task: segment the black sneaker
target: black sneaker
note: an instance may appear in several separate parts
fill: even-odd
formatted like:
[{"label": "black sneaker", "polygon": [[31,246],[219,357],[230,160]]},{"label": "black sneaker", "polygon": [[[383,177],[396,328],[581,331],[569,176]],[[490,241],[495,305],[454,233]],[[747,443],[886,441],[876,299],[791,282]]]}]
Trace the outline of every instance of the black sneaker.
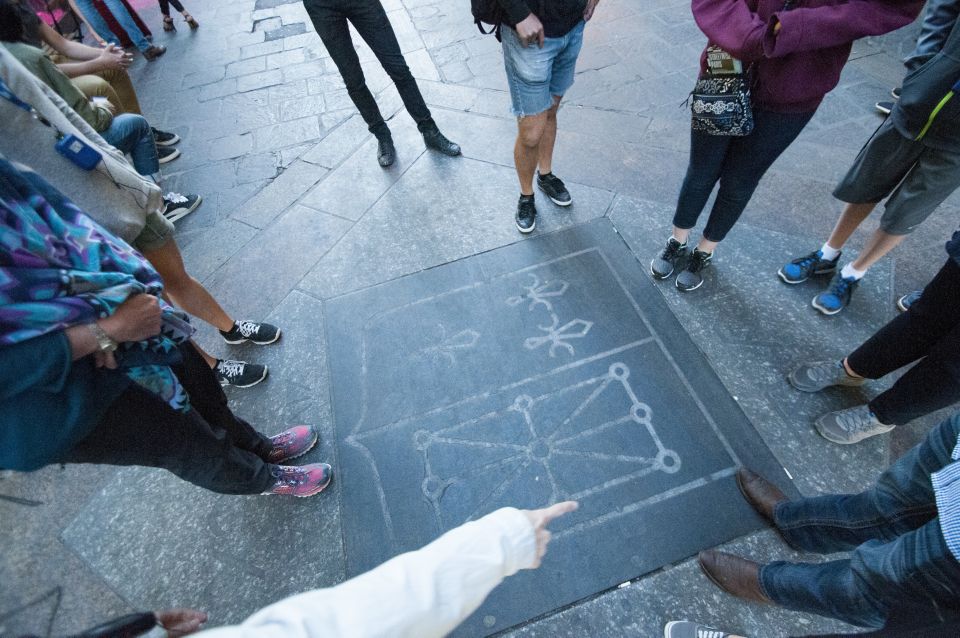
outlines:
[{"label": "black sneaker", "polygon": [[152,128],[153,135],[156,146],[160,147],[176,145],[181,139],[177,134],[160,130],[155,128]]},{"label": "black sneaker", "polygon": [[515,219],[517,228],[521,233],[528,234],[534,231],[536,224],[536,219],[537,211],[535,203],[535,197],[532,195],[529,196],[521,195],[519,200]]},{"label": "black sneaker", "polygon": [[825,315],[834,315],[840,312],[850,304],[854,292],[861,281],[851,277],[846,279],[838,271],[831,281],[827,290],[817,295],[812,302],[813,307]]},{"label": "black sneaker", "polygon": [[177,149],[165,146],[159,146],[157,148],[159,164],[163,164],[175,160],[181,156],[181,152]]},{"label": "black sneaker", "polygon": [[384,168],[392,166],[395,162],[396,156],[396,150],[391,136],[387,136],[378,138],[378,148],[377,157],[379,165]]},{"label": "black sneaker", "polygon": [[265,323],[260,323],[244,320],[237,320],[231,330],[226,332],[220,330],[220,333],[226,343],[234,345],[244,343],[248,341],[252,342],[258,345],[264,345],[271,344],[277,341],[281,335],[281,331],[278,327]]},{"label": "black sneaker", "polygon": [[878,112],[884,115],[889,115],[894,107],[894,103],[889,101],[880,101],[875,104],[875,107]]},{"label": "black sneaker", "polygon": [[822,251],[818,250],[803,257],[794,260],[780,268],[777,274],[787,284],[798,284],[804,282],[812,276],[821,276],[835,273],[841,254],[840,252],[832,261],[823,259]]},{"label": "black sneaker", "polygon": [[686,266],[678,275],[675,284],[678,289],[683,292],[688,292],[698,289],[703,283],[702,271],[711,265],[713,254],[702,251],[695,248]]},{"label": "black sneaker", "polygon": [[921,290],[916,290],[900,297],[897,301],[896,306],[902,312],[907,312],[910,308],[921,296],[923,291]]},{"label": "black sneaker", "polygon": [[552,173],[541,175],[538,171],[537,178],[537,185],[556,205],[564,207],[572,205],[572,197],[562,181]]},{"label": "black sneaker", "polygon": [[681,243],[673,237],[670,237],[665,248],[657,257],[652,260],[650,267],[650,271],[653,277],[657,279],[665,279],[673,274],[677,266],[687,255],[687,242]]},{"label": "black sneaker", "polygon": [[899,100],[901,96],[901,87],[896,87],[891,90],[891,94],[894,99]]},{"label": "black sneaker", "polygon": [[268,370],[266,366],[233,360],[218,360],[214,369],[215,375],[222,386],[231,386],[245,388],[253,386],[263,381],[268,375]]},{"label": "black sneaker", "polygon": [[202,198],[200,195],[190,194],[185,195],[174,192],[170,192],[162,197],[166,205],[163,212],[163,216],[171,222],[175,222],[194,211],[202,202]]},{"label": "black sneaker", "polygon": [[461,147],[447,138],[440,132],[438,128],[434,127],[422,133],[426,146],[448,156],[455,157],[461,155]]}]

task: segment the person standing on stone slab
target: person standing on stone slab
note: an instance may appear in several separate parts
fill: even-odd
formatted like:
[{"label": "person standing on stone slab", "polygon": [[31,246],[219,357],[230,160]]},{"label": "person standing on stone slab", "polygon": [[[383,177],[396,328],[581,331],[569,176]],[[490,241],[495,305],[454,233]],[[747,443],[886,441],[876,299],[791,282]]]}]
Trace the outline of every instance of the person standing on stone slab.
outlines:
[{"label": "person standing on stone slab", "polygon": [[960,402],[960,231],[945,245],[949,256],[946,263],[906,312],[897,316],[852,353],[840,361],[822,361],[803,364],[787,377],[794,387],[805,392],[817,392],[832,386],[861,386],[869,379],[879,379],[899,369],[915,363],[894,385],[867,404],[827,414],[815,420],[815,427],[822,436],[835,443],[851,444],[885,432],[925,415]]},{"label": "person standing on stone slab", "polygon": [[515,216],[516,229],[525,234],[533,232],[536,225],[537,210],[533,185],[535,175],[538,188],[558,206],[570,206],[573,200],[563,181],[553,174],[553,157],[557,133],[557,115],[562,98],[574,83],[576,64],[582,46],[585,23],[592,18],[599,0],[556,0],[546,3],[539,0],[498,0],[505,16],[500,32],[505,66],[512,102],[512,112],[517,117],[518,131],[514,149],[514,160],[520,186],[520,196]]},{"label": "person standing on stone slab", "polygon": [[774,483],[744,467],[738,470],[735,478],[746,501],[775,528],[790,547],[798,551],[822,554],[849,553],[846,557],[819,563],[798,563],[779,561],[762,564],[725,552],[710,550],[699,553],[699,563],[706,576],[721,589],[742,599],[825,616],[862,627],[882,628],[904,608],[924,609],[934,618],[940,609],[957,610],[960,605],[960,413],[941,422],[926,438],[882,473],[873,486],[858,494],[836,494],[790,500]]},{"label": "person standing on stone slab", "polygon": [[[124,30],[132,43],[148,61],[154,61],[166,52],[166,47],[152,44],[143,33],[127,9],[120,0],[103,0],[104,4],[122,29]],[[115,42],[118,38],[111,30],[106,21],[99,14],[93,4],[93,0],[67,0],[73,10],[89,28],[94,36],[101,41],[110,42]]]},{"label": "person standing on stone slab", "polygon": [[441,133],[404,58],[394,31],[380,0],[303,0],[308,14],[317,32],[341,74],[349,95],[372,133],[378,139],[378,163],[385,168],[395,163],[396,151],[391,132],[366,82],[357,52],[354,47],[349,29],[351,23],[372,50],[383,67],[395,84],[407,111],[415,121],[427,147],[449,156],[460,156],[460,146],[452,142]]},{"label": "person standing on stone slab", "polygon": [[[714,252],[739,219],[767,170],[798,136],[812,118],[826,94],[836,86],[855,40],[867,36],[884,34],[912,23],[923,7],[923,0],[867,0],[838,3],[821,0],[692,0],[693,17],[710,42],[701,57],[701,73],[707,78],[746,74],[749,78],[754,127],[747,135],[717,135],[692,127],[689,166],[679,195],[671,234],[664,249],[651,261],[651,276],[663,280],[678,272],[674,285],[684,293],[698,289],[704,282],[703,271],[712,265]],[[699,242],[691,253],[687,241],[718,181],[720,188]]]},{"label": "person standing on stone slab", "polygon": [[265,436],[231,412],[219,381],[190,340],[194,332],[187,316],[166,304],[161,276],[134,248],[99,224],[36,173],[16,166],[0,155],[0,278],[4,283],[0,292],[0,402],[3,418],[0,430],[0,469],[31,471],[55,463],[84,463],[162,468],[200,487],[223,494],[268,494],[304,497],[319,493],[331,482],[332,468],[323,462],[293,467],[284,463],[308,452],[319,440],[313,426],[296,426],[272,437]]},{"label": "person standing on stone slab", "polygon": [[[824,315],[836,315],[848,306],[856,289],[870,268],[898,245],[934,212],[960,185],[960,23],[956,23],[939,53],[905,77],[899,100],[889,116],[863,148],[848,173],[834,191],[834,197],[847,203],[827,241],[818,249],[783,266],[777,274],[786,284],[799,284],[812,277],[832,276],[826,290],[814,297],[811,305]],[[841,250],[854,232],[885,198],[885,209],[878,229],[873,232],[857,258],[840,268]]]}]

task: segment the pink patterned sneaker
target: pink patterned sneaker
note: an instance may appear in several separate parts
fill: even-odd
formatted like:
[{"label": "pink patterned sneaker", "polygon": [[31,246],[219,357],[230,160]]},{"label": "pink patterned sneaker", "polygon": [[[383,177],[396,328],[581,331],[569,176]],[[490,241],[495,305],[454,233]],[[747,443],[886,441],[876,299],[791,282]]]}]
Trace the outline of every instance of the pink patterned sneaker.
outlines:
[{"label": "pink patterned sneaker", "polygon": [[318,432],[312,426],[300,425],[287,430],[270,438],[272,448],[266,461],[275,464],[279,464],[302,456],[314,447],[319,438]]},{"label": "pink patterned sneaker", "polygon": [[273,487],[263,494],[282,495],[288,495],[298,497],[308,497],[323,491],[329,484],[332,479],[332,467],[325,462],[297,467],[289,466],[275,466],[273,473],[277,480]]}]

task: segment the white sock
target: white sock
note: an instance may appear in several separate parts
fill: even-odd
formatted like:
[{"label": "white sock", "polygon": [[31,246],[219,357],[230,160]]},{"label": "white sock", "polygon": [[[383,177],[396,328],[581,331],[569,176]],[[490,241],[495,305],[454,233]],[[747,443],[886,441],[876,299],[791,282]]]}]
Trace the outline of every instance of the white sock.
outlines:
[{"label": "white sock", "polygon": [[841,251],[837,249],[833,248],[827,243],[825,243],[820,250],[822,254],[822,258],[826,260],[831,261],[839,255]]},{"label": "white sock", "polygon": [[858,270],[853,267],[851,262],[844,266],[841,272],[841,277],[847,279],[852,278],[858,280],[863,278],[867,271],[868,270]]}]

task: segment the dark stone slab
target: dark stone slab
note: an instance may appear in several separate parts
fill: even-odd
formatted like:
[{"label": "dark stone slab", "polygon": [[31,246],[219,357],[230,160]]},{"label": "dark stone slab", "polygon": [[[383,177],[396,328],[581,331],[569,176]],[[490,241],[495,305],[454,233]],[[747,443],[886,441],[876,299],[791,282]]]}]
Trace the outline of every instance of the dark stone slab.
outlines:
[{"label": "dark stone slab", "polygon": [[[396,554],[419,547],[444,531],[504,506],[531,508],[570,498],[579,500],[582,509],[555,527],[551,554],[542,569],[512,577],[459,630],[461,636],[495,632],[589,596],[746,533],[763,525],[738,494],[732,472],[742,463],[759,469],[792,490],[785,473],[672,314],[610,222],[604,219],[464,260],[328,301],[327,318],[348,577],[367,570]],[[688,525],[689,519],[711,511],[711,525]]]}]

